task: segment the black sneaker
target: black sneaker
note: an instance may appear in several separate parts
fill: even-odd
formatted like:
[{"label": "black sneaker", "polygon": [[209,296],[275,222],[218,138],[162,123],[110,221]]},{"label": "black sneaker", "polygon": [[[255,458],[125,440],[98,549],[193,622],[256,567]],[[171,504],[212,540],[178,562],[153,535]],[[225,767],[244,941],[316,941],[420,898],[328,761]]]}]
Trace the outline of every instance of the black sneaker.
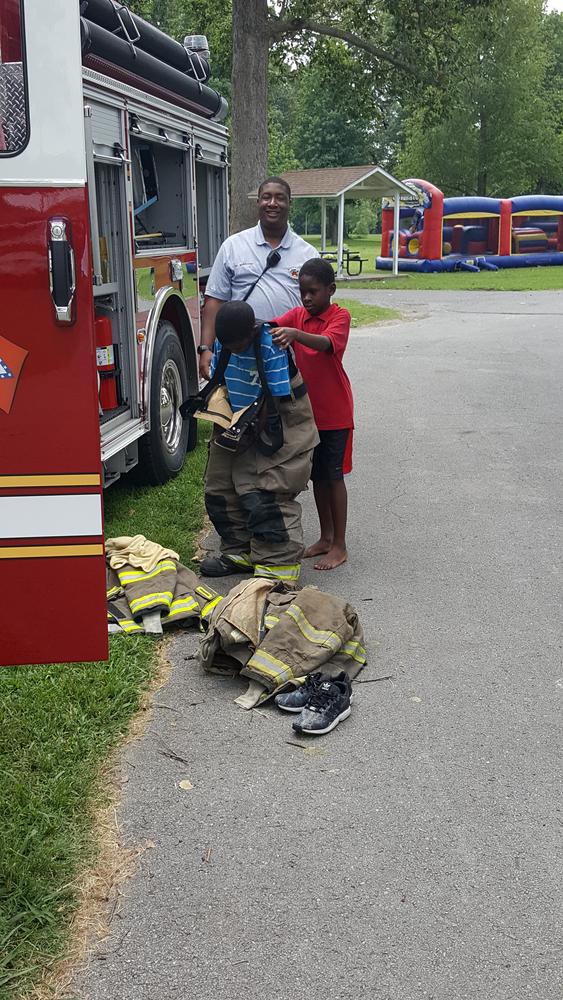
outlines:
[{"label": "black sneaker", "polygon": [[293,729],[299,734],[322,735],[330,732],[342,721],[350,715],[352,695],[351,684],[347,675],[343,674],[334,679],[326,678],[316,687],[309,701],[293,724]]},{"label": "black sneaker", "polygon": [[322,674],[318,672],[307,675],[305,681],[297,687],[278,694],[275,698],[275,703],[281,710],[294,713],[300,713],[309,701],[314,691],[323,679]]}]

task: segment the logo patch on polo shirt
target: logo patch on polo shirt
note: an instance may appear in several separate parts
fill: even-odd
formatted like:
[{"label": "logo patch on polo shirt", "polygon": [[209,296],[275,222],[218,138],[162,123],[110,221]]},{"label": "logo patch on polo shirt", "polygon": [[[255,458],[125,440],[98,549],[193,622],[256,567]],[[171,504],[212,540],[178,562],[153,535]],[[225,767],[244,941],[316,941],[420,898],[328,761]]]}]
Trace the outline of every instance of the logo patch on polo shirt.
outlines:
[{"label": "logo patch on polo shirt", "polygon": [[299,268],[292,267],[289,270],[290,277],[294,279],[295,280],[297,280],[299,276]]}]

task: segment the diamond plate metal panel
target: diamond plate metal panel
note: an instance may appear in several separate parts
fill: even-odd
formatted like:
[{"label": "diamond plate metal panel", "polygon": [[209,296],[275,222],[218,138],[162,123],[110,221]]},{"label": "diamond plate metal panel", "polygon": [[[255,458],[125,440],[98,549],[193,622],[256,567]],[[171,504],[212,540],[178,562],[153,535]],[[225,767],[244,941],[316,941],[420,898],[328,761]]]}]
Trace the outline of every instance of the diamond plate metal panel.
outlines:
[{"label": "diamond plate metal panel", "polygon": [[0,66],[0,152],[17,153],[25,147],[28,133],[28,127],[23,68],[22,63],[5,63]]}]

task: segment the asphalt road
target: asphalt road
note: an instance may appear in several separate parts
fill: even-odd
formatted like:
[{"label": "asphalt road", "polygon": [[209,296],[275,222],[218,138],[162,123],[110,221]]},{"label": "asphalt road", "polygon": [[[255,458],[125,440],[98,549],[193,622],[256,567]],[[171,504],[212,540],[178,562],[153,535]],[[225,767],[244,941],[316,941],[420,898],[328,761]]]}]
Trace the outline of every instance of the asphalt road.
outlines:
[{"label": "asphalt road", "polygon": [[[350,479],[350,562],[344,569],[323,575],[308,567],[303,578],[347,597],[360,610],[371,656],[349,720],[328,737],[310,741],[309,751],[291,745],[290,719],[269,708],[247,714],[232,703],[243,684],[199,675],[192,660],[194,637],[178,637],[173,645],[174,672],[159,695],[146,737],[125,749],[123,769],[128,778],[120,817],[127,845],[153,841],[124,890],[121,911],[75,987],[86,1000],[294,1000],[525,1000],[561,1000],[561,704],[563,685],[561,622],[563,339],[560,296],[550,293],[408,293],[355,290],[351,295],[404,308],[408,320],[354,333],[347,357],[357,408],[354,473]],[[311,497],[304,498],[308,537],[316,532]],[[185,764],[160,754],[164,748],[186,759]]]}]

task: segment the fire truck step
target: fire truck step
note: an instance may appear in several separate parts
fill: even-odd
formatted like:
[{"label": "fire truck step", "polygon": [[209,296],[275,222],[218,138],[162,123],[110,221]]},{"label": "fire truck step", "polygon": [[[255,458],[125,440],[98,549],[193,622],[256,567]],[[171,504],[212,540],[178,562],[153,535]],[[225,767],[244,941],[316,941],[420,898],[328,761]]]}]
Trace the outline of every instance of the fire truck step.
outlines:
[{"label": "fire truck step", "polygon": [[128,404],[124,404],[116,408],[103,413],[100,417],[100,424],[104,424],[108,422],[112,419],[130,410]]}]

